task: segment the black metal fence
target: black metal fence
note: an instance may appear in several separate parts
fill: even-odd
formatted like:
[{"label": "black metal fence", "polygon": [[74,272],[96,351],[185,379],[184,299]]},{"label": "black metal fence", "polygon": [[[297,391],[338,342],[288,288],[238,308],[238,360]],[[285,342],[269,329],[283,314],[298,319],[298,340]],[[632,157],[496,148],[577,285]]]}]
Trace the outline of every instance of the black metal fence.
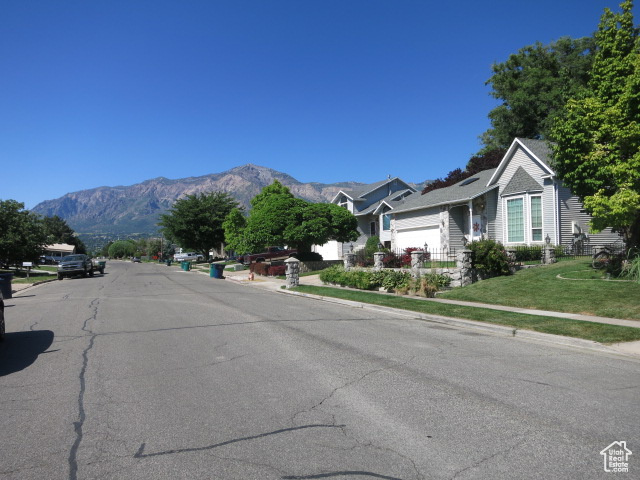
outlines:
[{"label": "black metal fence", "polygon": [[[552,247],[557,261],[570,260],[582,258],[591,258],[603,249],[606,249],[613,254],[619,254],[624,253],[624,245],[620,243],[611,245],[579,244],[568,246],[556,246]],[[507,247],[507,250],[514,251],[516,264],[521,265],[540,263],[542,259],[544,248],[543,246],[518,246],[514,247]]]},{"label": "black metal fence", "polygon": [[[422,256],[421,268],[456,268],[456,249],[428,249]],[[385,255],[382,260],[384,268],[411,268],[411,252],[424,250],[420,248],[405,248],[407,249],[384,250]],[[374,261],[373,254],[368,255],[364,250],[360,250],[355,253],[355,266],[370,267],[374,266]]]}]

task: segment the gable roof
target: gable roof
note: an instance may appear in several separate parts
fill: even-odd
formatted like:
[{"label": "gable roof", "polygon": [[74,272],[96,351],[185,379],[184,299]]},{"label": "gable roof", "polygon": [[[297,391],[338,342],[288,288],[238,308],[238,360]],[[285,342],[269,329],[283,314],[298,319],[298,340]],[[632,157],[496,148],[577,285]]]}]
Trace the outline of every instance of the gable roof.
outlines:
[{"label": "gable roof", "polygon": [[515,151],[519,148],[523,149],[535,162],[539,164],[542,169],[550,176],[556,176],[550,165],[552,162],[551,151],[547,141],[541,140],[519,138],[515,138],[512,143],[507,152],[504,156],[487,185],[493,185],[499,178],[511,159]]},{"label": "gable roof", "polygon": [[[480,172],[451,186],[431,191],[423,195],[419,193],[410,194],[405,200],[393,205],[394,213],[404,212],[434,207],[436,206],[461,203],[467,202],[497,187],[497,185],[487,186],[488,181],[493,175],[496,169],[489,169]],[[471,178],[476,178],[479,180],[470,182]]]},{"label": "gable roof", "polygon": [[393,177],[377,182],[361,186],[360,188],[349,190],[340,190],[331,201],[333,204],[339,196],[343,194],[355,202],[366,200],[366,195],[373,192],[379,188],[396,180],[405,186],[405,190],[408,189],[415,192],[416,190],[398,177]]},{"label": "gable roof", "polygon": [[361,211],[353,214],[356,216],[360,216],[369,214],[373,213],[374,214],[378,213],[381,208],[385,205],[391,209],[393,209],[393,203],[401,201],[403,197],[412,193],[415,193],[415,189],[404,189],[392,193],[385,198],[373,203],[365,209]]},{"label": "gable roof", "polygon": [[543,191],[543,187],[528,173],[526,172],[522,166],[519,166],[509,182],[505,187],[501,194],[501,196],[511,195],[519,193],[530,192],[536,192]]}]

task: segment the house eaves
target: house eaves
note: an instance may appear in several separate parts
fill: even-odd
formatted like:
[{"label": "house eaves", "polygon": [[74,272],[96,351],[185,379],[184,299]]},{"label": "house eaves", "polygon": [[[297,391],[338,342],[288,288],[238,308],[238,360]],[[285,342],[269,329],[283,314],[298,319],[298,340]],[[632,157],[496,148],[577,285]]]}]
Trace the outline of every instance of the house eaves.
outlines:
[{"label": "house eaves", "polygon": [[413,211],[445,205],[454,205],[465,203],[498,187],[496,185],[486,186],[487,181],[494,173],[495,169],[489,169],[480,172],[451,186],[431,191],[423,195],[417,193],[410,195],[397,206],[394,205],[394,213]]},{"label": "house eaves", "polygon": [[548,149],[545,142],[541,140],[536,140],[519,138],[515,138],[488,183],[487,186],[494,184],[502,174],[507,164],[511,159],[517,148],[520,147],[550,176],[555,176],[556,174],[542,157],[546,156]]},{"label": "house eaves", "polygon": [[419,206],[415,206],[403,209],[401,205],[393,209],[393,213],[401,213],[414,211],[448,205],[453,205],[464,204],[497,188],[498,188],[498,185],[487,187],[487,188],[467,198],[460,198],[455,200],[449,201],[444,201],[432,203],[426,203]]},{"label": "house eaves", "polygon": [[333,198],[330,203],[335,203],[335,202],[338,198],[341,195],[345,195],[346,197],[352,201],[353,201],[353,198],[346,192],[342,190],[340,190]]}]

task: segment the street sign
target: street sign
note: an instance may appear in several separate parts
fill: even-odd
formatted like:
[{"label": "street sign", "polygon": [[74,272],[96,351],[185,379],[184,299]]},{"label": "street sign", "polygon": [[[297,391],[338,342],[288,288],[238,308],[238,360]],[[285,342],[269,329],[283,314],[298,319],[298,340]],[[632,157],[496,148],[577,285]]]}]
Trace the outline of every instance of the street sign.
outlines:
[{"label": "street sign", "polygon": [[22,265],[24,267],[33,267],[33,262],[23,262]]}]

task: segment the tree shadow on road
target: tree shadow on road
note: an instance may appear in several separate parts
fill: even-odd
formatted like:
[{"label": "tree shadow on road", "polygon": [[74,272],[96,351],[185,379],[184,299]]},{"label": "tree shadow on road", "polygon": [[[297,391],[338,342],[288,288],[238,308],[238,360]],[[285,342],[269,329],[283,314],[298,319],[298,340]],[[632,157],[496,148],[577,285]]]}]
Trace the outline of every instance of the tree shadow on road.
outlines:
[{"label": "tree shadow on road", "polygon": [[0,377],[8,375],[22,370],[33,364],[41,353],[45,352],[52,344],[54,337],[54,332],[49,330],[30,331],[5,333],[4,339],[0,344]]}]

